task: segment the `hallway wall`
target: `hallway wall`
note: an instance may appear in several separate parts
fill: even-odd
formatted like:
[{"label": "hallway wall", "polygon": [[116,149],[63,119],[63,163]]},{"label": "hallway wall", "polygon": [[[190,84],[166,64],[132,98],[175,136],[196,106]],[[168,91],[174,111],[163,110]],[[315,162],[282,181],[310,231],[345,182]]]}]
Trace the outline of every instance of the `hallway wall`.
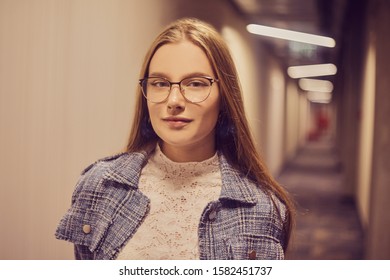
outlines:
[{"label": "hallway wall", "polygon": [[311,104],[306,97],[306,95],[299,87],[294,80],[288,79],[286,77],[287,84],[285,106],[285,119],[284,153],[285,157],[283,162],[292,160],[296,156],[296,152],[303,147],[306,143],[309,131],[311,130],[312,126],[310,111]]},{"label": "hallway wall", "polygon": [[390,82],[389,76],[390,70],[390,57],[389,53],[390,45],[390,40],[389,36],[384,36],[388,31],[390,24],[390,2],[385,0],[377,0],[369,2],[370,19],[370,25],[375,35],[376,54],[375,57],[376,62],[375,77],[375,99],[374,126],[372,158],[372,171],[370,197],[369,226],[367,232],[367,237],[366,250],[368,259],[383,259],[390,260],[390,217],[389,213],[390,197],[390,174],[389,170],[390,162],[390,94],[389,96]]},{"label": "hallway wall", "polygon": [[273,59],[269,59],[267,76],[268,80],[267,98],[266,100],[267,108],[266,115],[267,127],[265,131],[266,135],[266,150],[264,150],[264,156],[270,170],[273,174],[277,174],[281,171],[285,158],[284,149],[285,129],[285,114],[286,86],[285,77],[279,64]]},{"label": "hallway wall", "polygon": [[290,160],[295,156],[295,152],[298,146],[300,141],[299,128],[299,112],[300,106],[299,91],[296,85],[292,80],[287,83],[286,100],[286,109],[285,118],[286,128],[285,147],[286,160]]},{"label": "hallway wall", "polygon": [[368,44],[364,66],[364,72],[362,86],[362,99],[360,113],[360,120],[358,148],[359,152],[358,154],[357,179],[357,191],[356,195],[357,199],[357,203],[362,223],[365,228],[367,228],[369,223],[369,208],[370,194],[372,170],[371,171],[372,161],[373,140],[374,124],[375,100],[375,75],[376,77],[375,68],[376,67],[375,48],[373,38],[368,38]]},{"label": "hallway wall", "polygon": [[360,221],[363,227],[365,235],[365,258],[370,259],[390,259],[390,215],[388,215],[388,206],[390,202],[390,176],[388,171],[390,154],[390,139],[389,106],[390,102],[388,93],[390,86],[388,77],[390,61],[389,53],[390,41],[389,37],[383,35],[388,33],[390,10],[390,2],[385,0],[374,0],[370,1],[360,0],[350,4],[349,12],[345,18],[345,43],[343,47],[341,69],[338,94],[338,142],[343,162],[346,191],[356,198]]}]

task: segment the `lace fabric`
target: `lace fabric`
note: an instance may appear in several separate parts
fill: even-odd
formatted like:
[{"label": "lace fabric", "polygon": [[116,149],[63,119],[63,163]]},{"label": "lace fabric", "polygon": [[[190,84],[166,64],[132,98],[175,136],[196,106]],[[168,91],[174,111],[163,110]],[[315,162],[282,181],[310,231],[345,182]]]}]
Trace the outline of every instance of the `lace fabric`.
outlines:
[{"label": "lace fabric", "polygon": [[221,189],[221,175],[219,165],[218,155],[216,154],[211,158],[201,162],[176,163],[170,160],[162,153],[161,149],[157,146],[155,151],[142,171],[139,183],[139,189],[151,200],[150,212],[135,234],[118,255],[118,259],[188,259],[199,259],[198,244],[198,226],[201,215],[207,204],[218,199]]}]

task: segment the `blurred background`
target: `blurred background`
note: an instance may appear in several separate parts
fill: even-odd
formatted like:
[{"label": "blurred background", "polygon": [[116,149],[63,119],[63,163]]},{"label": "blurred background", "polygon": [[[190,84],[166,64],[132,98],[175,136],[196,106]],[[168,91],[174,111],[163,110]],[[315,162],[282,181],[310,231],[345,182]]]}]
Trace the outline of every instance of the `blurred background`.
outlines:
[{"label": "blurred background", "polygon": [[[389,54],[390,0],[196,0],[0,0],[0,174],[1,182],[0,211],[0,259],[73,259],[73,247],[66,242],[55,240],[54,233],[58,222],[69,206],[72,192],[82,169],[99,158],[122,151],[126,143],[134,110],[134,94],[143,57],[151,42],[164,26],[176,19],[189,16],[204,20],[215,26],[227,41],[236,62],[244,94],[245,108],[259,149],[273,175],[285,186],[297,203],[297,225],[287,259],[390,259],[390,170],[390,113]],[[325,46],[269,37],[276,34],[257,35],[259,25],[331,37],[335,43]],[[293,66],[327,64],[332,71],[327,73],[317,73],[312,69],[298,77]],[[300,37],[293,33],[293,39]]]}]

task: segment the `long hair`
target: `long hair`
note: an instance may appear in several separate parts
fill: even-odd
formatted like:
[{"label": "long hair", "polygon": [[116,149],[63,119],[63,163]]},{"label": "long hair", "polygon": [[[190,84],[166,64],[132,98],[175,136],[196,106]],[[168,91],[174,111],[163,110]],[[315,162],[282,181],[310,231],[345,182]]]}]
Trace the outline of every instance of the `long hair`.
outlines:
[{"label": "long hair", "polygon": [[[273,179],[256,149],[254,143],[244,111],[241,88],[236,69],[228,47],[219,33],[210,25],[197,19],[186,18],[175,21],[171,24],[155,39],[145,57],[140,73],[140,79],[148,76],[150,61],[157,50],[163,45],[188,40],[203,50],[209,60],[215,75],[219,80],[218,84],[221,98],[220,113],[216,126],[216,149],[225,156],[229,163],[252,180],[262,186],[267,193],[276,195],[287,207],[287,218],[284,227],[285,235],[284,248],[286,252],[292,229],[294,208],[291,200],[284,189]],[[133,152],[153,149],[159,139],[151,125],[146,100],[143,96],[140,87],[138,87],[135,115],[127,147],[127,152]]]}]

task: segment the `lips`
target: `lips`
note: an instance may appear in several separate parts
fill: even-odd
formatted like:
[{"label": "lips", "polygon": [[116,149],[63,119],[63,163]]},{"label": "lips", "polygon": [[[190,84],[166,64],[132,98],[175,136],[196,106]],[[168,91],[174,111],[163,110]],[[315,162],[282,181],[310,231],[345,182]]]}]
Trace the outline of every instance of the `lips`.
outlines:
[{"label": "lips", "polygon": [[175,128],[180,128],[185,126],[191,122],[192,122],[192,119],[190,119],[182,117],[166,117],[168,118],[163,118],[162,120],[167,123],[170,127]]},{"label": "lips", "polygon": [[188,123],[192,121],[191,119],[179,117],[166,117],[168,118],[163,118],[164,121],[173,122],[186,122]]}]

